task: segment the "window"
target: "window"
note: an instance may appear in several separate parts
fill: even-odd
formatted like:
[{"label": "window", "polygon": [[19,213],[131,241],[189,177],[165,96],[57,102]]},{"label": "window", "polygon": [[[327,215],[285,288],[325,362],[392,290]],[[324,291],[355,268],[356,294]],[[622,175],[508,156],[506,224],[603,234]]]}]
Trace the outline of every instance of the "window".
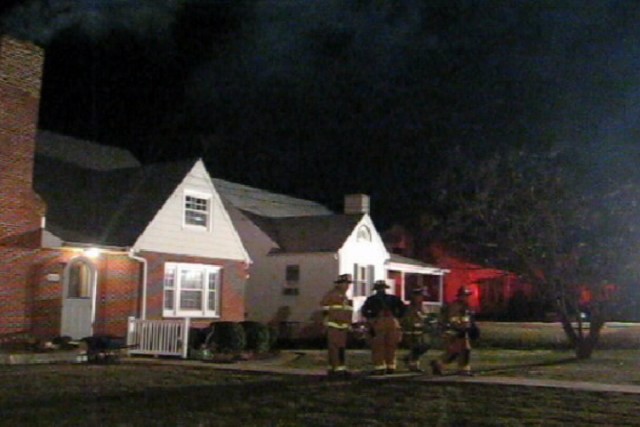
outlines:
[{"label": "window", "polygon": [[353,296],[358,297],[367,296],[371,294],[371,290],[373,281],[374,271],[374,265],[362,265],[354,264],[354,273]]},{"label": "window", "polygon": [[206,229],[209,227],[210,205],[210,197],[198,196],[191,194],[185,194],[184,213],[184,223],[188,226]]},{"label": "window", "polygon": [[298,285],[300,280],[300,269],[299,265],[287,265],[285,271],[285,286],[282,294],[289,295],[298,295],[299,293]]},{"label": "window", "polygon": [[90,265],[86,262],[82,260],[76,260],[71,263],[68,271],[67,298],[91,298],[92,276],[92,271]]},{"label": "window", "polygon": [[363,225],[358,229],[356,237],[356,240],[360,242],[360,241],[369,242],[372,240],[371,233],[370,229],[366,226]]},{"label": "window", "polygon": [[164,282],[164,305],[163,316],[205,317],[218,317],[220,313],[219,303],[220,297],[221,267],[197,264],[189,264],[167,263],[165,267]]},{"label": "window", "polygon": [[300,275],[300,270],[299,265],[287,265],[286,268],[286,280],[287,284],[296,284],[296,286],[299,281]]}]

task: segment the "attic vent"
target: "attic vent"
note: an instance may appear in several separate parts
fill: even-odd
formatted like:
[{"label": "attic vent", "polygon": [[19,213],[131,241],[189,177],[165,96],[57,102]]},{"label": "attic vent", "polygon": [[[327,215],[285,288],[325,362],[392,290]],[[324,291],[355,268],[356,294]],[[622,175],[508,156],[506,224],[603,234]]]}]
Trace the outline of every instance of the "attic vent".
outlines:
[{"label": "attic vent", "polygon": [[344,214],[362,214],[370,212],[370,197],[365,194],[351,194],[345,196],[344,209]]}]

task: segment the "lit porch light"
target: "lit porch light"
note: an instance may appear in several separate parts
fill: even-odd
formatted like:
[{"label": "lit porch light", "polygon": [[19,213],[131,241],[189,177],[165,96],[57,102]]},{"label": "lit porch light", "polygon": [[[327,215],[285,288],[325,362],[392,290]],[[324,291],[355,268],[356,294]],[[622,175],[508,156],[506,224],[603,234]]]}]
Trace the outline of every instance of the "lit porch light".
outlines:
[{"label": "lit porch light", "polygon": [[84,251],[84,255],[89,258],[93,259],[98,257],[101,253],[101,250],[98,248],[92,247],[94,248],[89,248],[85,250]]}]

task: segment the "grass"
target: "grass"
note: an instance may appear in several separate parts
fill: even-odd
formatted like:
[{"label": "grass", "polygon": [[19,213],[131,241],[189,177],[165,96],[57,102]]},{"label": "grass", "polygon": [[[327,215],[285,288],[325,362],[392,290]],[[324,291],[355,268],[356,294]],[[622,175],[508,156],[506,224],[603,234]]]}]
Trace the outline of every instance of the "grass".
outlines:
[{"label": "grass", "polygon": [[[574,381],[589,381],[610,384],[640,385],[640,350],[605,350],[597,351],[590,360],[577,360],[572,351],[547,349],[533,350],[521,350],[486,348],[472,350],[472,365],[477,376],[501,376]],[[323,351],[305,351],[304,356],[289,362],[291,368],[318,368],[322,369],[326,367],[326,358]],[[348,351],[348,364],[350,369],[358,371],[371,369],[370,352],[365,350]],[[439,350],[431,350],[423,357],[424,362],[441,354]],[[407,351],[400,351],[398,357],[399,362]],[[399,369],[403,369],[402,363],[399,363]],[[453,364],[450,370],[456,370]],[[424,367],[428,367],[427,363],[423,362]]]},{"label": "grass", "polygon": [[[640,395],[528,387],[473,384],[445,384],[404,380],[376,381],[357,379],[350,381],[329,381],[324,378],[261,374],[215,370],[209,364],[175,365],[123,363],[119,365],[63,365],[0,366],[0,425],[21,426],[66,426],[89,425],[112,426],[508,426],[640,426],[640,419],[636,416]],[[554,344],[555,329],[547,325],[511,325],[510,330],[503,325],[483,325],[483,345],[473,351],[473,367],[479,374],[640,385],[640,350],[626,349],[637,336],[632,328],[618,327],[605,331],[604,337],[613,342],[612,349],[598,349],[590,360],[576,361],[572,352]],[[290,363],[291,367],[312,367],[324,369],[326,365],[325,351],[307,351]],[[370,369],[370,354],[368,350],[350,350],[348,356],[349,364],[356,369]],[[439,351],[431,349],[426,358],[434,357]],[[497,342],[508,343],[507,348],[496,348]]]},{"label": "grass", "polygon": [[336,382],[315,378],[227,372],[196,366],[181,367],[156,365],[149,366],[124,364],[111,366],[63,365],[21,367],[0,370],[0,406],[3,425],[34,425],[211,426],[430,426],[499,425],[504,426],[637,425],[638,421],[634,413],[640,399],[637,395],[609,393],[570,392],[554,389],[461,384],[451,385],[402,381],[386,382],[359,380],[347,382]]}]

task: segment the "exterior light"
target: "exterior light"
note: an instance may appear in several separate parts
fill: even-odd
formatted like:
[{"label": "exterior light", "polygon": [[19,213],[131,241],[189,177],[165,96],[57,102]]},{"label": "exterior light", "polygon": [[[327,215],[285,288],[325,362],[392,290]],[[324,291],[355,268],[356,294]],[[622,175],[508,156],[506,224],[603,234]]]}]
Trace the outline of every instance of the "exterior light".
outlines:
[{"label": "exterior light", "polygon": [[98,257],[101,253],[101,250],[98,248],[89,248],[84,251],[84,255],[88,257],[93,259]]}]

